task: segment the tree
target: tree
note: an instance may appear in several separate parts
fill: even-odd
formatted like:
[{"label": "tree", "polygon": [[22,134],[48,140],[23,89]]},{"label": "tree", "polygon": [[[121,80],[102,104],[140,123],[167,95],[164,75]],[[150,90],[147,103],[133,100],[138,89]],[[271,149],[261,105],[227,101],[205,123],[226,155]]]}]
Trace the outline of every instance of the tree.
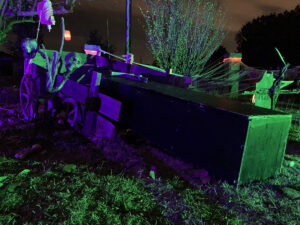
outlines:
[{"label": "tree", "polygon": [[109,44],[108,41],[109,40],[102,40],[102,36],[99,34],[97,29],[92,29],[89,34],[89,38],[87,42],[87,44],[95,45],[99,45],[100,46],[102,50],[112,53],[114,53],[115,48],[114,46]]},{"label": "tree", "polygon": [[238,45],[237,50],[243,54],[243,62],[249,66],[260,67],[269,69],[271,67],[275,68],[280,66],[281,68],[282,63],[275,50],[276,46],[286,58],[286,61],[290,63],[293,66],[300,65],[300,59],[299,55],[300,49],[300,4],[294,10],[276,14],[265,15],[254,19],[243,26],[236,36],[236,41]]},{"label": "tree", "polygon": [[224,46],[220,45],[222,46],[219,46],[217,50],[212,54],[210,58],[207,62],[205,66],[208,67],[209,67],[218,63],[223,62],[224,56],[224,55],[229,54],[229,53]]},{"label": "tree", "polygon": [[225,16],[221,7],[214,2],[206,0],[144,0],[146,4],[146,11],[141,10],[146,23],[145,30],[147,38],[147,45],[151,52],[159,67],[164,68],[172,68],[175,73],[182,74],[192,77],[203,72],[205,65],[213,53],[221,44],[225,36],[223,29],[225,21]]}]

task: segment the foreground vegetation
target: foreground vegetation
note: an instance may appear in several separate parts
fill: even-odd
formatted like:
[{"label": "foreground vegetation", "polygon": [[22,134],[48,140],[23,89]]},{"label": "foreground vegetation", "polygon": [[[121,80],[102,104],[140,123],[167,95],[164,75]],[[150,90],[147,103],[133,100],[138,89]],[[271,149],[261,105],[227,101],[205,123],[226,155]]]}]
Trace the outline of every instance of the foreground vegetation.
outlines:
[{"label": "foreground vegetation", "polygon": [[127,177],[123,174],[114,174],[105,160],[103,164],[92,167],[88,166],[78,166],[49,161],[41,162],[26,160],[22,161],[0,157],[0,224],[120,224],[232,224],[298,224],[300,212],[300,157],[289,155],[285,159],[281,173],[263,182],[258,182],[236,188],[228,183],[209,184],[197,186],[187,186],[185,181],[178,176],[163,180],[159,178],[155,180],[149,177]]},{"label": "foreground vegetation", "polygon": [[[212,181],[207,184],[198,184],[187,180],[177,173],[171,173],[174,167],[150,155],[149,151],[142,152],[140,148],[135,150],[143,156],[144,163],[154,163],[158,169],[156,175],[151,177],[148,171],[142,171],[134,176],[120,169],[125,165],[116,161],[112,162],[108,157],[98,158],[96,163],[85,163],[81,164],[61,162],[52,158],[59,159],[58,153],[64,152],[63,159],[69,159],[77,155],[80,159],[82,152],[92,159],[96,156],[86,154],[87,150],[94,148],[96,152],[104,151],[106,144],[101,148],[96,147],[67,130],[56,131],[52,136],[44,136],[40,134],[33,143],[30,123],[18,120],[18,113],[14,114],[12,109],[7,111],[2,111],[0,119],[3,123],[0,134],[0,141],[5,144],[0,146],[0,224],[98,224],[188,224],[269,224],[296,225],[300,219],[300,157],[297,153],[285,155],[281,173],[269,179],[237,187],[226,182],[218,182]],[[20,160],[12,158],[16,151],[39,142],[43,148],[34,158]],[[114,140],[108,152],[116,148],[126,146]],[[47,141],[52,144],[52,148],[46,146]],[[50,157],[44,155],[43,151],[48,151]],[[298,132],[295,122],[293,129]],[[0,95],[8,97],[7,93]],[[126,149],[131,150],[127,145]],[[85,148],[80,152],[81,147]]]}]

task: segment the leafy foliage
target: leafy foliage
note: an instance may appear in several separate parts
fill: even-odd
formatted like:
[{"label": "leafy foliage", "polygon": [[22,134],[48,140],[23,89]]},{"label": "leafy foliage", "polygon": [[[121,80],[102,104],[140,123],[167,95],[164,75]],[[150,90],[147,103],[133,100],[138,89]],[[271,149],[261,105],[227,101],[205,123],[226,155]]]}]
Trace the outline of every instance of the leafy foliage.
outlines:
[{"label": "leafy foliage", "polygon": [[102,36],[99,34],[97,29],[92,29],[89,34],[89,38],[87,42],[87,44],[98,45],[100,46],[102,50],[112,53],[114,53],[115,49],[115,47],[114,46],[109,44],[108,40],[103,40]]},{"label": "leafy foliage", "polygon": [[198,0],[194,1],[168,0],[159,1],[153,0],[145,0],[148,9],[144,12],[141,10],[146,22],[145,30],[149,48],[159,67],[164,68],[172,68],[175,73],[183,74],[191,77],[202,72],[206,63],[210,58],[213,53],[221,44],[225,36],[225,32],[222,31],[225,22],[225,13],[222,12],[222,8],[214,2]]},{"label": "leafy foliage", "polygon": [[243,62],[250,66],[261,67],[265,68],[282,66],[282,62],[274,49],[276,47],[286,56],[286,60],[293,66],[300,65],[300,60],[299,56],[300,48],[300,30],[298,29],[300,26],[300,4],[294,10],[285,12],[278,14],[273,13],[269,15],[259,17],[244,25],[236,36],[236,41],[238,45],[237,50],[243,54]]},{"label": "leafy foliage", "polygon": [[229,54],[229,53],[224,46],[220,45],[222,46],[219,46],[217,50],[213,53],[208,61],[207,60],[206,66],[210,66],[217,63],[222,62],[224,58],[224,55]]}]

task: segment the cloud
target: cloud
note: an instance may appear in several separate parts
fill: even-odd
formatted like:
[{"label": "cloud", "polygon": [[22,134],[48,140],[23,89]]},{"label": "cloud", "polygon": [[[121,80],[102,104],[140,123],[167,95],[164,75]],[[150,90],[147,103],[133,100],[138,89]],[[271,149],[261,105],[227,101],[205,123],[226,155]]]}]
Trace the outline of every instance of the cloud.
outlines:
[{"label": "cloud", "polygon": [[251,21],[255,18],[259,17],[263,15],[267,15],[275,12],[278,13],[282,12],[286,10],[291,10],[295,8],[298,3],[299,5],[299,0],[283,0],[285,1],[279,0],[228,0],[223,2],[223,6],[228,9],[230,28],[227,25],[226,29],[237,32],[242,26]]},{"label": "cloud", "polygon": [[276,6],[274,6],[263,4],[257,4],[257,8],[261,10],[263,12],[265,13],[263,14],[279,13],[285,10],[284,9],[284,8]]},{"label": "cloud", "polygon": [[228,33],[224,40],[222,44],[226,49],[229,52],[235,52],[236,50],[237,45],[235,41],[235,37],[237,33],[238,32],[232,31],[228,31]]},{"label": "cloud", "polygon": [[[82,51],[84,44],[88,38],[90,30],[94,29],[98,29],[99,33],[106,39],[107,33],[107,29],[106,25],[108,20],[110,43],[116,47],[116,54],[123,54],[125,46],[125,25],[126,17],[125,12],[126,4],[126,0],[81,0],[81,6],[77,3],[72,14],[63,15],[65,19],[66,29],[71,30],[72,37],[72,41],[65,44],[65,48],[72,48],[73,51]],[[235,38],[236,33],[240,30],[242,26],[251,21],[255,18],[260,16],[269,14],[272,12],[282,12],[286,10],[294,9],[297,4],[299,4],[299,0],[221,0],[223,6],[228,13],[228,21],[225,30],[230,31],[222,44],[230,51],[234,51],[236,47]],[[141,24],[144,20],[139,10],[139,6],[143,7],[145,5],[143,0],[132,0],[132,49],[137,56],[136,59],[143,58],[149,58],[150,54],[145,45],[145,34]],[[55,49],[59,48],[61,34],[60,27],[60,15],[55,16],[57,23],[51,32],[45,31],[45,42],[46,48]]]},{"label": "cloud", "polygon": [[283,4],[283,1],[266,0],[264,1],[258,0],[254,0],[253,3],[254,7],[258,10],[257,11],[265,15],[267,15],[273,13],[278,13],[282,12],[287,9],[287,6],[290,5],[285,3],[290,2],[292,1],[286,0]]}]

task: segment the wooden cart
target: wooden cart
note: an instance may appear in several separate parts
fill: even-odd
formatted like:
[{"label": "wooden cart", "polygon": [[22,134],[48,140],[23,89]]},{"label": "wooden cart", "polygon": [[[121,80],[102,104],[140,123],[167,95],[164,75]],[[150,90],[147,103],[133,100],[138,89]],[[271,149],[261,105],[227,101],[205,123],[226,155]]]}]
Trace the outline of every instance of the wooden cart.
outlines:
[{"label": "wooden cart", "polygon": [[[38,104],[42,98],[51,112],[55,117],[62,108],[71,126],[76,127],[83,134],[87,136],[110,136],[116,123],[123,123],[134,131],[162,148],[174,156],[207,170],[210,175],[239,184],[248,183],[254,180],[266,179],[278,172],[281,168],[291,121],[291,115],[242,103],[234,100],[201,93],[188,89],[192,79],[182,75],[173,74],[170,69],[163,69],[131,62],[129,55],[124,61],[119,59],[109,59],[104,55],[100,55],[102,49],[87,45],[85,50],[87,54],[37,49],[35,55],[30,59],[25,60],[25,70],[20,89],[20,101],[25,119],[35,119],[38,115]],[[60,68],[54,65],[59,62]],[[56,98],[61,100],[52,101]]]}]

